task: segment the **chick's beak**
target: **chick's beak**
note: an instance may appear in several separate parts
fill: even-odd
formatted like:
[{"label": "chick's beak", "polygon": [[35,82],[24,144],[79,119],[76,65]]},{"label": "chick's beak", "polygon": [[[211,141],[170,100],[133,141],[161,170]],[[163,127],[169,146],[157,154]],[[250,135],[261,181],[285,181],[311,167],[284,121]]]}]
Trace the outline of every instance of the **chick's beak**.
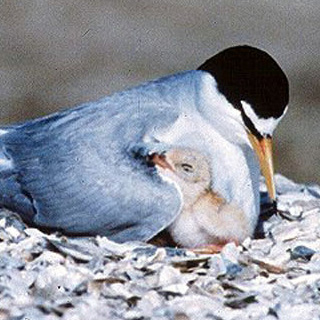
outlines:
[{"label": "chick's beak", "polygon": [[156,153],[155,153],[151,155],[151,161],[152,161],[154,165],[158,165],[160,167],[164,169],[168,169],[173,171],[174,170],[173,168],[168,162],[165,157],[165,155],[160,155]]},{"label": "chick's beak", "polygon": [[263,137],[262,139],[258,139],[255,135],[248,131],[248,136],[251,143],[258,157],[260,165],[261,171],[265,179],[268,192],[270,197],[274,202],[276,199],[276,195],[274,179],[273,157],[272,154],[272,137]]}]

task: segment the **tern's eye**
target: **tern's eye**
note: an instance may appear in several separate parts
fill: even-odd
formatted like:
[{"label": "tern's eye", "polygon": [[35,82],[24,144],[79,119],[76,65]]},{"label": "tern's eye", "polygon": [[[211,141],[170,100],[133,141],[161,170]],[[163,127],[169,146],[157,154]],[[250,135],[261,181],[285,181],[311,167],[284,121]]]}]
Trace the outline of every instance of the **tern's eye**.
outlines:
[{"label": "tern's eye", "polygon": [[194,169],[192,165],[186,163],[182,163],[181,166],[181,167],[185,172],[190,173],[194,172]]}]

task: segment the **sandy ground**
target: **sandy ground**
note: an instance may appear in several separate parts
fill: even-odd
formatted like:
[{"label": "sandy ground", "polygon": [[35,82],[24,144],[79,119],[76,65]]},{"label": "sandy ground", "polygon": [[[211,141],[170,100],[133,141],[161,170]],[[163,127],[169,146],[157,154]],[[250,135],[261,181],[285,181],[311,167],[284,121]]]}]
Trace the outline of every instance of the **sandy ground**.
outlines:
[{"label": "sandy ground", "polygon": [[319,121],[320,111],[318,104],[320,99],[318,75],[320,70],[319,50],[320,40],[320,2],[316,0],[304,2],[296,0],[270,1],[233,1],[189,0],[185,1],[153,0],[113,0],[87,1],[83,0],[55,1],[44,0],[26,1],[5,0],[0,3],[0,123],[15,122],[42,115],[72,105],[97,98],[153,78],[183,70],[195,68],[212,55],[226,47],[244,43],[260,47],[272,54],[288,74],[291,86],[291,99],[289,111],[276,133],[276,170],[298,181],[320,181],[319,161],[320,157]]}]

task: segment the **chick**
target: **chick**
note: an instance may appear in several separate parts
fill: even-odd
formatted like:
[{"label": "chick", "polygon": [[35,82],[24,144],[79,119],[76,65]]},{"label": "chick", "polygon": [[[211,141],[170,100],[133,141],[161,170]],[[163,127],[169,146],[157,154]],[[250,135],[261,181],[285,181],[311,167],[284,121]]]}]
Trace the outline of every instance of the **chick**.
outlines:
[{"label": "chick", "polygon": [[220,251],[223,245],[228,242],[234,242],[238,243],[242,241],[247,237],[252,235],[253,229],[249,221],[244,212],[235,205],[227,203],[220,195],[216,193],[210,188],[211,176],[210,166],[207,158],[202,154],[195,150],[187,148],[175,148],[168,151],[163,155],[153,154],[152,161],[156,167],[160,176],[164,179],[175,183],[181,193],[183,204],[180,214],[166,230],[177,245],[195,249],[194,251],[207,253]]}]

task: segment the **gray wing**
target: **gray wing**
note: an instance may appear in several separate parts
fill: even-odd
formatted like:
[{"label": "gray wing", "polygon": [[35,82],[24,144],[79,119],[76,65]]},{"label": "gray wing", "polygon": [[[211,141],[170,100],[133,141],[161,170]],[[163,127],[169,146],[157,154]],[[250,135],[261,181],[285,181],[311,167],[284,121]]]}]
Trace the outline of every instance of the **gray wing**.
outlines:
[{"label": "gray wing", "polygon": [[[9,129],[0,139],[6,154],[13,162],[11,173],[0,179],[1,202],[7,206],[21,212],[22,216],[36,225],[53,229],[59,229],[66,233],[79,234],[105,235],[116,241],[147,240],[169,225],[178,214],[181,207],[181,199],[175,187],[161,180],[154,171],[139,159],[135,159],[128,149],[134,142],[141,143],[143,136],[156,125],[164,126],[175,120],[177,115],[173,112],[167,112],[165,107],[160,108],[166,115],[155,112],[154,107],[141,109],[141,99],[138,104],[130,100],[130,109],[124,110],[122,105],[116,105],[116,100],[123,100],[117,98],[107,102],[101,102],[78,108],[72,111],[58,114]],[[148,101],[143,104],[148,107]]]}]

